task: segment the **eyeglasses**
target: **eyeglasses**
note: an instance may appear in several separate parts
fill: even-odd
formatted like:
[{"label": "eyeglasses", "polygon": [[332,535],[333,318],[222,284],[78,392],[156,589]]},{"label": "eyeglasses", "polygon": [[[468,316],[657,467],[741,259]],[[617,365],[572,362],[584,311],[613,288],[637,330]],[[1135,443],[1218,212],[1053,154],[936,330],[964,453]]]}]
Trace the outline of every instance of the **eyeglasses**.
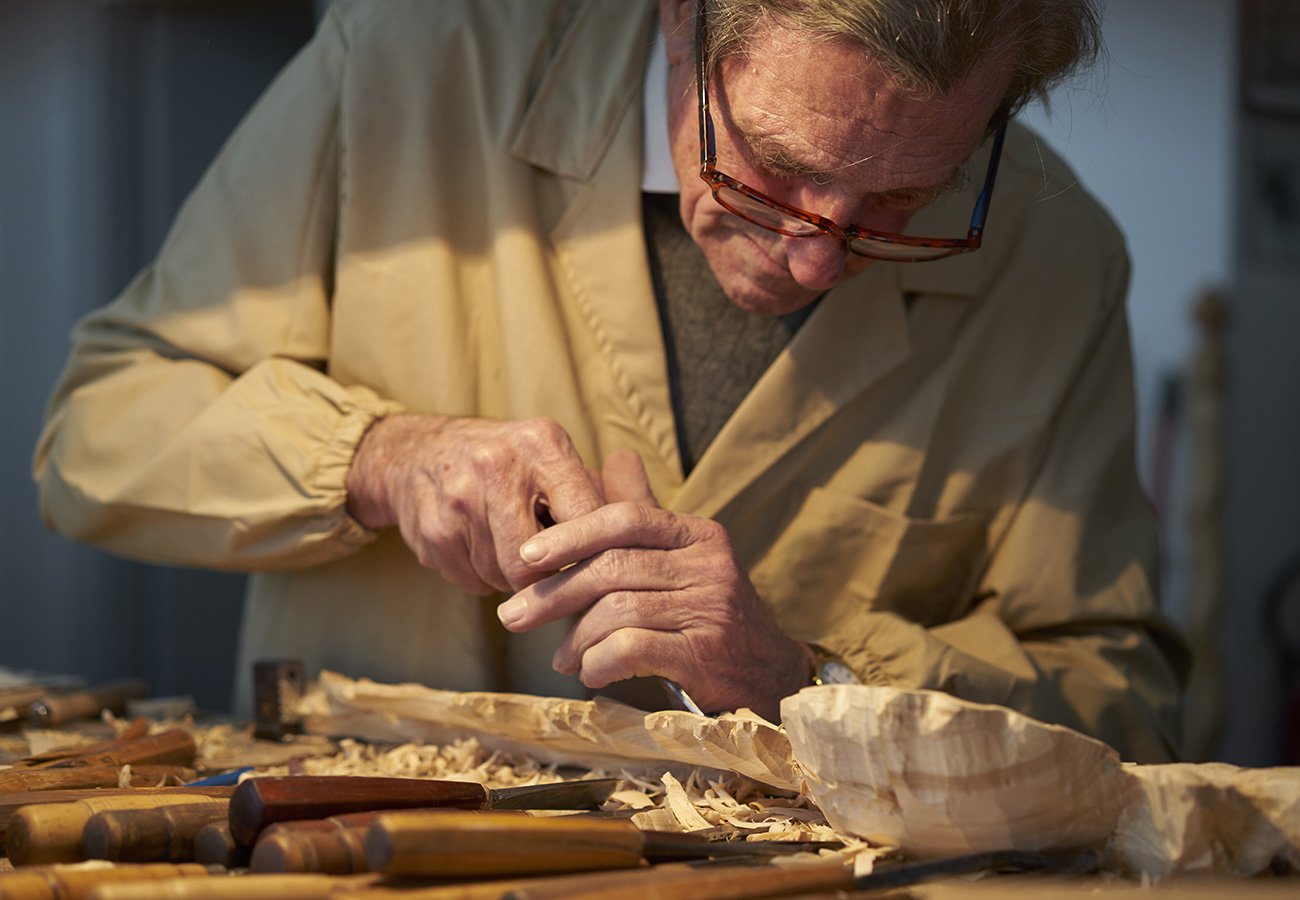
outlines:
[{"label": "eyeglasses", "polygon": [[982,190],[977,198],[966,238],[934,238],[909,236],[852,226],[844,227],[830,219],[784,203],[718,170],[713,120],[709,110],[707,67],[707,31],[705,10],[702,2],[697,12],[696,57],[701,163],[700,176],[709,186],[716,202],[733,214],[768,230],[792,237],[811,237],[825,234],[838,238],[851,252],[864,257],[901,262],[925,262],[973,251],[980,247],[1005,135],[1005,123],[995,132],[987,171]]}]

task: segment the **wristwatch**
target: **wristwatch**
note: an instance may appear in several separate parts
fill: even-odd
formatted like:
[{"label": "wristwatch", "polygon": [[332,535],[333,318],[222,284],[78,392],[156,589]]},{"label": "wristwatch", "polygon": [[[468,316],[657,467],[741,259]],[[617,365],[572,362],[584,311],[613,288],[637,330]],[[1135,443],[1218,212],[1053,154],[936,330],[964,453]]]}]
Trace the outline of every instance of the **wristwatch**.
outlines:
[{"label": "wristwatch", "polygon": [[813,664],[812,681],[813,685],[860,684],[860,679],[842,660],[817,645],[810,644],[809,646],[813,654]]}]

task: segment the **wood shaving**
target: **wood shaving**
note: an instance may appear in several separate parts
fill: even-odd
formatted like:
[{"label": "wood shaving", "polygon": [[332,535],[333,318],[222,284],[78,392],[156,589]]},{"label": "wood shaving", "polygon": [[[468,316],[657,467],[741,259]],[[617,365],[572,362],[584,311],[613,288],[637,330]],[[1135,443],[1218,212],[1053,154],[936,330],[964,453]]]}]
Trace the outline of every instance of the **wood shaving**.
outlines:
[{"label": "wood shaving", "polygon": [[670,773],[665,772],[662,778],[666,792],[666,805],[679,825],[677,830],[691,832],[710,829],[715,825],[697,812],[694,804],[681,783]]}]

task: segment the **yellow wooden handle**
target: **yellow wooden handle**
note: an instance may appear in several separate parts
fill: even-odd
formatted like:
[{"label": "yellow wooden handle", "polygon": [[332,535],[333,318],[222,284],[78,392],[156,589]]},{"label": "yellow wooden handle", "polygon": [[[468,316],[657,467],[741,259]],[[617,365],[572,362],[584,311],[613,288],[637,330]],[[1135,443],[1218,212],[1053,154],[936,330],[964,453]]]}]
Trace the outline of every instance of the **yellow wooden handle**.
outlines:
[{"label": "yellow wooden handle", "polygon": [[534,817],[519,813],[441,810],[435,811],[383,814],[371,826],[366,838],[366,857],[372,871],[398,875],[449,876],[504,875],[597,870],[639,866],[645,839],[630,822],[576,817]]},{"label": "yellow wooden handle", "polygon": [[195,838],[200,829],[213,822],[226,821],[229,806],[223,801],[205,801],[201,803],[174,805],[144,809],[108,810],[97,812],[86,822],[82,834],[82,849],[86,859],[104,859],[125,862],[181,862],[195,860]]},{"label": "yellow wooden handle", "polygon": [[141,881],[206,876],[211,874],[206,867],[195,864],[167,864],[115,865],[107,863],[92,864],[41,866],[8,873],[0,877],[0,900],[83,900],[98,884],[119,883],[129,887]]},{"label": "yellow wooden handle", "polygon": [[15,866],[46,864],[78,861],[84,858],[82,844],[83,831],[88,821],[95,813],[108,810],[147,809],[163,806],[198,803],[227,804],[226,800],[206,797],[200,794],[121,794],[109,796],[81,799],[66,803],[55,803],[21,807],[9,821],[5,838],[6,855]]},{"label": "yellow wooden handle", "polygon": [[337,891],[339,897],[346,897],[375,879],[373,875],[334,876],[305,873],[255,874],[202,879],[171,879],[149,882],[102,884],[88,893],[83,900],[326,900]]}]

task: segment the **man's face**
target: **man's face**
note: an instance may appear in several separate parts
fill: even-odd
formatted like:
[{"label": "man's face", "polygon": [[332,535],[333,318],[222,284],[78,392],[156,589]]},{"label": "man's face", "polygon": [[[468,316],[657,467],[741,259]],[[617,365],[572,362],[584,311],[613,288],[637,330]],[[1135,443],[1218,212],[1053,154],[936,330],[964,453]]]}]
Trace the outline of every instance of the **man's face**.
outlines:
[{"label": "man's face", "polygon": [[[963,165],[984,137],[1009,81],[1009,68],[995,61],[981,65],[952,93],[923,100],[905,94],[853,43],[810,40],[795,31],[772,25],[754,34],[749,53],[720,60],[709,89],[717,143],[717,168],[749,185],[789,204],[831,218],[841,224],[901,233],[912,215],[956,185]],[[692,2],[663,0],[669,62],[669,128],[673,159],[681,186],[681,213],[688,232],[703,251],[726,294],[739,307],[758,314],[784,314],[803,308],[839,281],[873,262],[852,254],[833,236],[787,237],[754,225],[722,209],[698,175],[700,151],[694,73]]]}]

